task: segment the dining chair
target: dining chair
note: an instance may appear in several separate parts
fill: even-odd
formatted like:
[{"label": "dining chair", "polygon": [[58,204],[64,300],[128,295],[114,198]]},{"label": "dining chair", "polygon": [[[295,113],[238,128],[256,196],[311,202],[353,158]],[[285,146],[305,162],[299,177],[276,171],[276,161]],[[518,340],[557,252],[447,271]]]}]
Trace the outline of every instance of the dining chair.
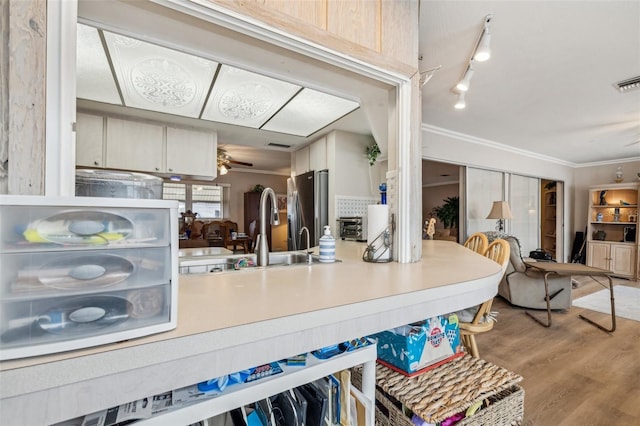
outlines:
[{"label": "dining chair", "polygon": [[478,232],[473,234],[465,241],[464,246],[480,254],[484,255],[489,245],[487,236],[483,232]]},{"label": "dining chair", "polygon": [[[491,299],[479,305],[472,319],[468,321],[460,320],[459,324],[461,339],[466,351],[474,357],[479,359],[479,353],[474,335],[490,331],[493,327],[495,321],[491,315],[491,310],[493,298]],[[488,258],[501,265],[502,273],[499,278],[500,281],[508,265],[510,253],[510,244],[505,240],[501,239],[497,239],[489,245],[484,254]]]}]

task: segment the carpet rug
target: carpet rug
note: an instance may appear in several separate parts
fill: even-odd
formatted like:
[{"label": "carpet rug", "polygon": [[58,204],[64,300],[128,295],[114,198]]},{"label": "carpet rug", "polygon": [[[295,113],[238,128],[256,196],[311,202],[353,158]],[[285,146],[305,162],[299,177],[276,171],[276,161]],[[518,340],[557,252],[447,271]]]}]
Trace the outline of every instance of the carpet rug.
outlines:
[{"label": "carpet rug", "polygon": [[[615,311],[616,317],[620,317],[637,321],[640,321],[640,288],[628,287],[629,286],[614,285]],[[602,290],[574,300],[572,305],[574,306],[604,313],[610,313],[610,293],[608,289],[602,289]]]}]

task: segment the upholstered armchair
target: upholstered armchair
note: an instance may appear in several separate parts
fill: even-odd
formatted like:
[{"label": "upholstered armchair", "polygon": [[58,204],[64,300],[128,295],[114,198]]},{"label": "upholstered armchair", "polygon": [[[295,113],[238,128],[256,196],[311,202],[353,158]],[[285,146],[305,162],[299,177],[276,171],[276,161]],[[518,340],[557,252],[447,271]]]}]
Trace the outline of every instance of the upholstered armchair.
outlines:
[{"label": "upholstered armchair", "polygon": [[[546,309],[544,282],[544,276],[542,272],[526,266],[522,257],[520,245],[516,237],[510,236],[501,236],[511,245],[510,259],[506,272],[499,286],[498,294],[507,300],[513,305],[535,309]],[[551,275],[548,280],[549,286],[549,293],[551,297],[550,306],[552,310],[570,309],[572,301],[572,285],[570,276],[557,276]]]}]

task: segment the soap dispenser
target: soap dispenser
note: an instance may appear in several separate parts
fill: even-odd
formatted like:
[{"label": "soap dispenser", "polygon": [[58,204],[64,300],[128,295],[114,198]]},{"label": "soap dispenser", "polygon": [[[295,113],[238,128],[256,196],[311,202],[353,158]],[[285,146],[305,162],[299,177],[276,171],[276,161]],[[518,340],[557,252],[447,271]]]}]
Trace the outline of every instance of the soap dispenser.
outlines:
[{"label": "soap dispenser", "polygon": [[324,235],[320,238],[319,243],[319,261],[325,263],[335,262],[335,238],[331,235],[330,226],[326,225],[328,226],[324,226]]}]

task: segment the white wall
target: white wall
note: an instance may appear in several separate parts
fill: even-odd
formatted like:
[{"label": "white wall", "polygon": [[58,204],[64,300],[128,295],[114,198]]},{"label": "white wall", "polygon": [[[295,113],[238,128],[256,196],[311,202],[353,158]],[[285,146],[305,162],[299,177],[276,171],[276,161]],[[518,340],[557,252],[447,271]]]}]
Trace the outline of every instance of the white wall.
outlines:
[{"label": "white wall", "polygon": [[422,158],[431,160],[512,173],[528,176],[561,181],[565,182],[564,213],[564,246],[565,260],[570,255],[573,238],[575,232],[573,195],[575,186],[574,169],[573,165],[530,153],[516,150],[488,141],[428,126],[423,126],[422,137]]}]

